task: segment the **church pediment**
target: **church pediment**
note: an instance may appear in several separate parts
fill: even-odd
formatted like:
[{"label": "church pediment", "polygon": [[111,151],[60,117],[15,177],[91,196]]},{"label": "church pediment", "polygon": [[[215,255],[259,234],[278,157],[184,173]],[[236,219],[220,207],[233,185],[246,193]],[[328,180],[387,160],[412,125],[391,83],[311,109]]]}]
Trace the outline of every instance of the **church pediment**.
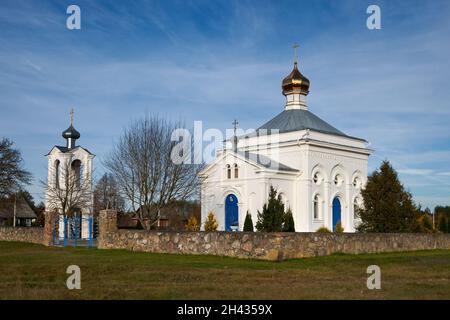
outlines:
[{"label": "church pediment", "polygon": [[247,152],[240,152],[242,151],[235,152],[228,150],[218,157],[205,168],[199,175],[201,176],[205,176],[209,174],[218,166],[224,166],[227,164],[235,163],[237,161],[241,162],[238,164],[245,164],[250,166],[254,169],[260,171],[277,172],[281,172],[291,174],[298,174],[300,171],[297,169],[290,167],[272,159],[267,156],[259,154]]}]

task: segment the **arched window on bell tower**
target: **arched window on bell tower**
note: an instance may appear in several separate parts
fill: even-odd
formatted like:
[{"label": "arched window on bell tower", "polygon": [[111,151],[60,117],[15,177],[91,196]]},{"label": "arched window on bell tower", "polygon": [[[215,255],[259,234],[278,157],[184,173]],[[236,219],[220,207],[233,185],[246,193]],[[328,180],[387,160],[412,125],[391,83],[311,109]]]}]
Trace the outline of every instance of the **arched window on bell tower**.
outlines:
[{"label": "arched window on bell tower", "polygon": [[239,169],[237,164],[234,164],[234,177],[236,180],[239,176]]},{"label": "arched window on bell tower", "polygon": [[55,184],[56,188],[59,188],[60,184],[60,161],[58,158],[54,163],[54,174]]},{"label": "arched window on bell tower", "polygon": [[78,188],[80,188],[82,183],[82,164],[80,160],[76,159],[71,164],[72,178],[73,176],[75,186]]}]

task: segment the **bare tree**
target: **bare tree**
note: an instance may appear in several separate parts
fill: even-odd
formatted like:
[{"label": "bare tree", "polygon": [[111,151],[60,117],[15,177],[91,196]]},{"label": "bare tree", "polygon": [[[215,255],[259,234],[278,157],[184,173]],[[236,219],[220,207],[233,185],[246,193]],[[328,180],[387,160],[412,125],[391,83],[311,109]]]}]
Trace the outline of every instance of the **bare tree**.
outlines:
[{"label": "bare tree", "polygon": [[94,191],[94,212],[97,213],[101,210],[108,209],[114,209],[123,212],[125,209],[125,202],[119,191],[117,183],[113,175],[111,174],[105,173],[96,184]]},{"label": "bare tree", "polygon": [[177,164],[172,161],[171,156],[172,149],[176,144],[171,138],[172,132],[176,129],[182,127],[180,123],[170,122],[158,117],[147,116],[142,119],[134,122],[127,128],[117,144],[107,158],[104,164],[115,177],[122,193],[138,216],[139,221],[146,229],[150,229],[157,224],[162,208],[166,207],[172,200],[185,200],[195,195],[199,183],[197,174],[203,165],[185,164]]},{"label": "bare tree", "polygon": [[0,139],[0,196],[5,196],[12,193],[18,191],[25,184],[29,184],[31,180],[31,173],[27,171],[23,168],[23,160],[20,151],[16,149],[12,148],[13,142],[6,138]]},{"label": "bare tree", "polygon": [[61,214],[65,216],[71,216],[85,208],[90,208],[92,204],[92,200],[93,196],[92,191],[91,178],[89,173],[83,173],[81,163],[79,160],[74,160],[73,156],[68,156],[67,158],[54,167],[52,167],[49,173],[49,177],[47,182],[42,182],[46,191],[46,195],[49,207],[46,211],[56,210]]}]

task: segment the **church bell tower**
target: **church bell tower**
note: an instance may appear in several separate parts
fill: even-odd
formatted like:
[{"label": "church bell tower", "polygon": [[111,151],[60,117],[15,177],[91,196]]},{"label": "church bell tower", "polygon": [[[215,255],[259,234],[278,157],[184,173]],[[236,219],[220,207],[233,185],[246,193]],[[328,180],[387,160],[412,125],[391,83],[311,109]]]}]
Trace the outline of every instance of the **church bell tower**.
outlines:
[{"label": "church bell tower", "polygon": [[45,198],[45,205],[46,211],[51,212],[57,211],[60,215],[59,230],[60,238],[68,236],[63,234],[65,229],[74,230],[73,226],[67,226],[67,218],[77,218],[79,233],[77,236],[84,239],[88,237],[88,217],[91,217],[93,213],[93,201],[92,180],[93,160],[95,155],[85,148],[76,144],[76,142],[81,136],[79,132],[74,128],[74,113],[72,109],[70,113],[70,126],[62,132],[62,136],[66,141],[65,146],[55,145],[46,156],[48,159],[48,171],[47,188]]}]

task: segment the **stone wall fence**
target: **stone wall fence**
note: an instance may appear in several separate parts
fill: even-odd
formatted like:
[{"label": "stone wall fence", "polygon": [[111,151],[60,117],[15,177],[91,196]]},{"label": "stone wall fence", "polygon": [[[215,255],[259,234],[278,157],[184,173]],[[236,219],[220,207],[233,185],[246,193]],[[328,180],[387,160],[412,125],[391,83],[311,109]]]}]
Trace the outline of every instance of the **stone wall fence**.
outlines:
[{"label": "stone wall fence", "polygon": [[55,227],[58,228],[56,222],[58,218],[58,213],[52,212],[45,212],[45,223],[44,227],[12,227],[8,226],[4,227],[0,227],[0,241],[12,241],[34,243],[49,246],[53,244],[53,231]]},{"label": "stone wall fence", "polygon": [[373,233],[369,234],[365,233],[271,233],[249,232],[178,232],[117,229],[117,213],[113,210],[105,210],[100,212],[99,221],[99,228],[98,249],[123,249],[137,251],[160,253],[189,254],[203,254],[223,256],[278,261],[289,259],[330,255],[336,253],[355,254],[438,249],[450,249],[450,238],[449,234]]},{"label": "stone wall fence", "polygon": [[[181,254],[203,254],[223,256],[278,261],[289,259],[330,255],[336,253],[355,254],[439,249],[450,249],[450,234],[426,234],[394,233],[384,234],[374,233],[370,234],[362,233],[271,233],[249,232],[178,232],[117,229],[117,212],[113,210],[104,210],[100,212],[98,244],[98,249],[124,249],[134,251]],[[35,243],[49,246],[53,244],[53,231],[57,227],[58,214],[46,212],[44,228],[10,227],[0,227],[0,241],[15,241]]]},{"label": "stone wall fence", "polygon": [[18,227],[2,226],[0,229],[0,241],[7,241],[26,242],[30,243],[43,244],[44,234],[44,228],[40,227]]}]

